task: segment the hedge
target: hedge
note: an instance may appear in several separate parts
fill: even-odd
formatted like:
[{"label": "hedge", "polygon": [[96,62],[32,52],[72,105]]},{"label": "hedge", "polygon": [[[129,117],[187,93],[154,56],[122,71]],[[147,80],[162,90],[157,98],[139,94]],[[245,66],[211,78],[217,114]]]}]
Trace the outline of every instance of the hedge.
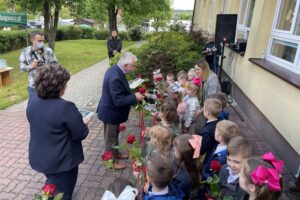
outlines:
[{"label": "hedge", "polygon": [[23,31],[11,30],[13,31],[0,31],[0,53],[3,53],[11,51],[22,48],[26,46],[26,31],[21,30]]},{"label": "hedge", "polygon": [[[98,30],[95,28],[84,27],[76,26],[64,26],[62,27],[58,27],[56,38],[56,41],[66,40],[85,39],[91,39],[106,40],[109,36],[109,32],[106,30]],[[27,46],[26,41],[26,36],[28,36],[28,40],[30,44],[30,39],[29,37],[31,30],[26,34],[26,30],[13,30],[11,31],[0,31],[0,53],[4,53],[15,50],[23,48]],[[123,40],[127,40],[127,32],[120,32],[119,35],[122,39]]]}]

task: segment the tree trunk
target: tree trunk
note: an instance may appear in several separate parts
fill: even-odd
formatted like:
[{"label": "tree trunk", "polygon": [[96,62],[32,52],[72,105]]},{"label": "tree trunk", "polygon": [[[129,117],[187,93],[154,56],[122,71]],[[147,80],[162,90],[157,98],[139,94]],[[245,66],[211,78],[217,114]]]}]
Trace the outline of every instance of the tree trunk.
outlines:
[{"label": "tree trunk", "polygon": [[116,30],[117,32],[117,19],[118,9],[116,9],[115,2],[115,0],[110,0],[112,1],[109,1],[107,9],[108,10],[109,24],[109,31],[111,32],[112,30]]},{"label": "tree trunk", "polygon": [[47,36],[48,44],[48,45],[54,52],[55,48],[55,40],[57,31],[57,27],[59,18],[59,14],[61,7],[61,5],[60,0],[56,0],[54,6],[54,13],[53,13],[50,11],[51,9],[50,5],[49,0],[44,0],[44,23],[45,35]]}]

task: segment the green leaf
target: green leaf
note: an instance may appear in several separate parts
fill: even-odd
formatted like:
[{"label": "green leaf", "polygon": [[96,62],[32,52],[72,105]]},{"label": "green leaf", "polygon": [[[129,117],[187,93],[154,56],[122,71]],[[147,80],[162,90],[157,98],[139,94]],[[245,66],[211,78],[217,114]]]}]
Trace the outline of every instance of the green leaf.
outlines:
[{"label": "green leaf", "polygon": [[235,199],[231,196],[227,196],[223,197],[223,200],[233,200]]},{"label": "green leaf", "polygon": [[55,196],[53,200],[61,200],[63,197],[64,193],[59,193],[56,195]]},{"label": "green leaf", "polygon": [[113,149],[117,149],[118,150],[122,148],[119,146],[113,146]]},{"label": "green leaf", "polygon": [[41,196],[38,194],[34,194],[34,199],[37,200],[41,200]]},{"label": "green leaf", "polygon": [[217,184],[210,184],[210,189],[214,196],[218,196],[219,192],[219,188]]},{"label": "green leaf", "polygon": [[208,177],[207,179],[207,183],[210,184],[212,183],[213,179],[212,177]]},{"label": "green leaf", "polygon": [[113,161],[111,160],[107,160],[109,161],[105,161],[105,166],[107,169],[111,169],[113,166]]}]

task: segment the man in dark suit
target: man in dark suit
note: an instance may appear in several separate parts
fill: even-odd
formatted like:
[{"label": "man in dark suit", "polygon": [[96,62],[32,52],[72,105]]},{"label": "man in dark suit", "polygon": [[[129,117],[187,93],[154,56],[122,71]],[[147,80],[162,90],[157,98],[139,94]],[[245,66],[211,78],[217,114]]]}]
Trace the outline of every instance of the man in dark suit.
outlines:
[{"label": "man in dark suit", "polygon": [[124,169],[126,166],[116,161],[116,159],[127,159],[129,155],[121,154],[115,149],[112,148],[118,144],[119,128],[120,123],[127,122],[129,113],[131,106],[136,104],[143,99],[143,96],[139,93],[132,94],[127,80],[125,74],[129,72],[134,70],[137,57],[133,54],[129,52],[125,52],[125,53],[121,55],[119,62],[108,70],[105,75],[103,83],[102,94],[97,111],[99,120],[103,121],[104,125],[104,130],[105,150],[113,152],[114,160],[113,169]]}]

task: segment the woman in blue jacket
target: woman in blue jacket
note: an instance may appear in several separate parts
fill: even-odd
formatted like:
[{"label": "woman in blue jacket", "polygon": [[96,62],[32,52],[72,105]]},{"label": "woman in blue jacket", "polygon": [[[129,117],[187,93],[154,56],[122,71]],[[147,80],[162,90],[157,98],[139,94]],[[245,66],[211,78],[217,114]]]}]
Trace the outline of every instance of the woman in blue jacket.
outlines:
[{"label": "woman in blue jacket", "polygon": [[29,102],[26,112],[30,127],[29,156],[29,162],[32,168],[37,171],[46,175],[46,183],[52,183],[56,185],[58,192],[64,193],[64,200],[72,199],[72,194],[77,180],[78,172],[78,166],[84,159],[82,145],[81,141],[86,138],[89,132],[87,125],[88,120],[83,118],[74,103],[65,100],[61,98],[65,91],[70,76],[66,69],[57,64],[51,64],[38,69],[35,81],[35,86],[37,93]]}]

